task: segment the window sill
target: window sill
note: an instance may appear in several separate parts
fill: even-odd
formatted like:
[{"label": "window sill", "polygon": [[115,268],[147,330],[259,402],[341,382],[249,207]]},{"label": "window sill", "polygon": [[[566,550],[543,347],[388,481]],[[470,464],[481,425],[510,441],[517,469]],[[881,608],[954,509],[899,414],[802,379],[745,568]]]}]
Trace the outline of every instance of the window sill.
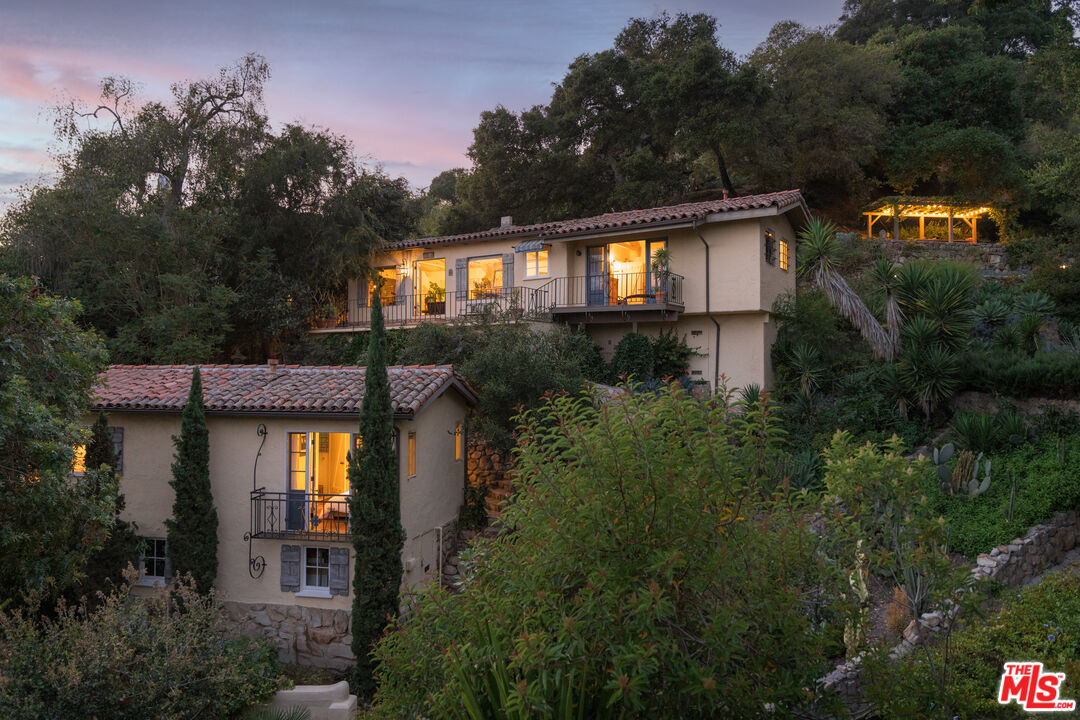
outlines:
[{"label": "window sill", "polygon": [[317,588],[307,588],[295,593],[295,597],[312,598],[318,598],[329,599],[332,597],[329,589]]},{"label": "window sill", "polygon": [[541,275],[527,275],[523,276],[524,281],[525,280],[542,279],[546,279],[552,276],[549,274],[545,274]]},{"label": "window sill", "polygon": [[166,583],[165,578],[158,576],[147,576],[143,575],[136,581],[136,586],[151,587],[156,587],[158,588],[165,587]]}]

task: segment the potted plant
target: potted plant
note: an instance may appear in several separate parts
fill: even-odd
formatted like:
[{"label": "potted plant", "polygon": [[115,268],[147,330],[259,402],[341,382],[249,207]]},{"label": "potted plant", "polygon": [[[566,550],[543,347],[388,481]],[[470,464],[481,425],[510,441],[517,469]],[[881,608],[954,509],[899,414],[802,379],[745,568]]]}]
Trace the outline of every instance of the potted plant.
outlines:
[{"label": "potted plant", "polygon": [[337,325],[339,312],[335,304],[328,303],[320,307],[319,314],[318,327],[325,328]]},{"label": "potted plant", "polygon": [[425,314],[440,315],[445,314],[445,289],[434,282],[430,282],[424,297],[425,309]]},{"label": "potted plant", "polygon": [[668,291],[669,269],[668,271],[670,257],[668,249],[666,245],[654,251],[651,263],[651,268],[653,276],[653,286],[655,301],[659,304],[666,303],[666,298]]}]

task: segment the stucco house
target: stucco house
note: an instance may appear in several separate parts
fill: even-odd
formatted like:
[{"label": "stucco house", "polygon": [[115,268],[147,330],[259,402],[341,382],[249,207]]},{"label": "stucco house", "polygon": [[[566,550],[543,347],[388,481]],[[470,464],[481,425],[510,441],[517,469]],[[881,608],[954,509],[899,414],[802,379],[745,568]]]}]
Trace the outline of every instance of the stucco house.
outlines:
[{"label": "stucco house", "polygon": [[[219,521],[217,589],[235,618],[248,618],[250,631],[275,637],[283,660],[343,669],[351,663],[348,635],[352,568],[346,453],[363,442],[357,433],[365,379],[365,368],[282,366],[271,365],[200,365],[209,434],[211,484]],[[465,483],[465,414],[476,397],[450,366],[388,367],[400,468],[401,512],[405,535],[403,586],[421,585],[439,572],[446,536],[455,526]],[[111,366],[95,391],[94,411],[106,411],[118,454],[126,519],[135,522],[145,543],[140,584],[166,584],[171,573],[164,520],[171,516],[174,494],[169,484],[174,447],[171,438],[180,433],[180,416],[189,392],[194,366]]]},{"label": "stucco house", "polygon": [[[767,388],[772,380],[770,353],[776,330],[770,311],[777,296],[795,289],[795,235],[810,216],[799,190],[780,192],[606,214],[595,217],[519,226],[506,217],[500,227],[466,234],[403,240],[373,261],[382,282],[381,299],[388,327],[468,319],[490,306],[510,310],[534,321],[567,323],[583,328],[610,358],[616,344],[628,332],[635,331],[654,336],[671,327],[699,353],[691,362],[691,377],[715,388],[721,375],[734,387],[755,383]],[[375,285],[366,279],[353,281],[343,290],[333,317],[324,319],[319,333],[364,331],[370,327],[370,298]]]}]

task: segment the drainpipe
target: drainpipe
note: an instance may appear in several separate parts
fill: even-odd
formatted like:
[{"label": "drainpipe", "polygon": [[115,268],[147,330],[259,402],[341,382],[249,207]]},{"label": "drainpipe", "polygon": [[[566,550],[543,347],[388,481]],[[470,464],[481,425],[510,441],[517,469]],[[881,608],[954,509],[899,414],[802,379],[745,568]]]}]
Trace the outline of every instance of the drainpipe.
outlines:
[{"label": "drainpipe", "polygon": [[694,232],[704,245],[705,249],[705,262],[706,282],[705,287],[706,313],[715,326],[714,369],[714,394],[719,388],[719,361],[720,339],[720,327],[719,323],[711,313],[710,290],[711,281],[710,274],[710,247],[698,229],[698,218],[694,216],[692,227]]}]

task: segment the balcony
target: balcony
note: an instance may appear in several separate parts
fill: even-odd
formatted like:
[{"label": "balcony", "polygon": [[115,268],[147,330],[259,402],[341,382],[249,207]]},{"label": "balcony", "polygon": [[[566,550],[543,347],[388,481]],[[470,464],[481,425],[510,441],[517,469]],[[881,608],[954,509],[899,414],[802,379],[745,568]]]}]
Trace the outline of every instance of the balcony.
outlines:
[{"label": "balcony", "polygon": [[284,539],[307,541],[346,542],[351,540],[349,524],[349,495],[309,493],[301,491],[271,492],[261,488],[251,492],[250,515],[251,538]]},{"label": "balcony", "polygon": [[[480,291],[458,292],[446,292],[442,300],[429,299],[430,295],[397,295],[393,303],[383,304],[382,311],[385,327],[412,327],[424,322],[442,322],[475,320],[491,315],[550,319],[550,306],[546,293],[540,289],[513,287]],[[370,329],[371,317],[371,307],[357,303],[349,308],[346,318],[340,318],[336,326],[320,332]]]},{"label": "balcony", "polygon": [[540,288],[550,303],[551,318],[566,322],[617,323],[629,321],[675,321],[684,309],[683,291],[684,277],[673,273],[640,272],[557,278]]}]

